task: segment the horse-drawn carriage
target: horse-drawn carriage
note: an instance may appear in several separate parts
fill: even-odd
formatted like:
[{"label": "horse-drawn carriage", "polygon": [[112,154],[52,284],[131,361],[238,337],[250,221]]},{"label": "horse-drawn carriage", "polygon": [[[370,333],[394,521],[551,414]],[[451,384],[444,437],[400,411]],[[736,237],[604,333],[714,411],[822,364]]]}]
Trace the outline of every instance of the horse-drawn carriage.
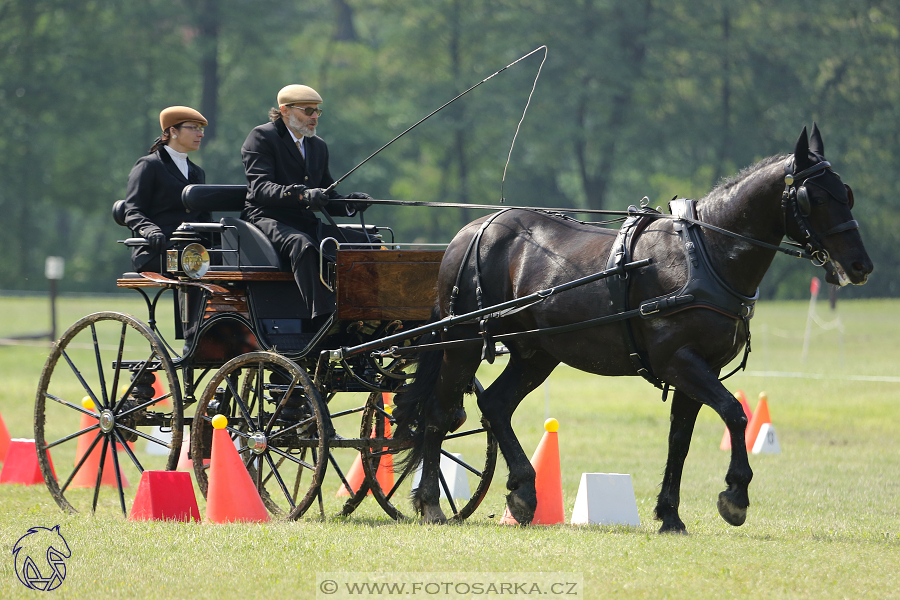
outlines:
[{"label": "horse-drawn carriage", "polygon": [[[617,233],[546,210],[502,209],[465,227],[444,251],[412,248],[386,240],[354,246],[333,239],[335,262],[319,264],[322,281],[337,293],[337,311],[323,326],[314,329],[295,312],[300,296],[266,239],[249,224],[233,218],[181,228],[167,258],[168,275],[127,273],[117,284],[143,293],[150,314],[147,324],[117,312],[88,315],[70,328],[54,346],[37,390],[34,434],[39,450],[79,444],[72,473],[58,479],[45,451],[38,454],[46,483],[61,508],[95,507],[104,480],[118,492],[118,505],[126,512],[117,448],[140,470],[144,468],[128,444],[140,437],[166,449],[165,469],[177,467],[184,426],[190,426],[190,452],[198,485],[205,495],[212,417],[222,414],[268,509],[299,519],[319,497],[328,465],[350,489],[336,454],[358,451],[366,481],[346,502],[341,514],[350,514],[370,489],[383,509],[399,519],[405,498],[428,523],[469,517],[487,493],[500,447],[509,466],[507,506],[519,523],[530,523],[536,506],[534,472],[509,422],[516,406],[562,362],[593,374],[643,377],[672,395],[669,458],[655,511],[664,531],[685,531],[678,514],[681,474],[697,413],[705,403],[725,421],[732,438],[731,460],[717,507],[721,516],[733,526],[745,521],[752,475],[744,441],[746,418],[740,404],[721,382],[720,372],[744,350],[744,366],[750,347],[749,325],[759,284],[777,251],[814,261],[834,284],[864,284],[873,267],[852,216],[853,194],[826,160],[819,130],[808,136],[805,127],[792,154],[769,157],[722,184],[700,201],[672,200],[669,215],[643,206],[616,213],[623,223]],[[186,345],[180,356],[160,337],[154,314],[161,293],[177,289]],[[240,208],[244,188],[196,186],[186,190],[185,206],[202,209]],[[473,378],[482,360],[492,361],[499,342],[509,347],[510,358],[503,372],[486,391]],[[442,461],[459,464],[473,480],[461,500],[443,477]],[[378,479],[379,465],[408,450],[395,484]],[[365,402],[341,406],[339,392],[367,393]],[[171,442],[146,432],[152,426],[171,431]],[[212,250],[197,243],[200,233],[216,238]],[[383,398],[399,390],[392,413]],[[361,425],[350,435],[345,424],[361,417]],[[794,249],[780,246],[784,236],[794,239]],[[104,472],[107,455],[116,468]],[[86,393],[84,407],[74,399]]]},{"label": "horse-drawn carriage", "polygon": [[[121,511],[127,511],[120,461],[126,460],[141,472],[145,462],[131,446],[146,439],[150,453],[165,455],[164,469],[175,469],[182,457],[183,432],[190,432],[190,452],[199,489],[206,495],[213,415],[227,415],[228,429],[268,509],[299,519],[322,493],[320,488],[329,464],[344,486],[354,490],[341,512],[348,515],[370,491],[389,514],[399,519],[412,477],[384,490],[376,476],[383,457],[397,450],[390,436],[390,406],[384,402],[404,381],[415,357],[395,358],[367,353],[330,361],[328,350],[359,345],[413,329],[430,318],[443,246],[398,244],[389,228],[366,227],[378,244],[351,244],[332,238],[322,240],[322,255],[334,255],[335,261],[320,261],[320,277],[336,293],[336,311],[325,323],[310,329],[311,320],[301,318],[302,302],[291,272],[283,269],[272,245],[251,223],[226,215],[216,223],[186,223],[174,234],[175,248],[167,252],[167,272],[124,273],[116,285],[141,293],[149,313],[146,323],[126,314],[107,312],[93,313],[75,323],[55,344],[40,379],[35,411],[35,438],[40,446],[72,461],[73,468],[56,461],[57,476],[46,453],[39,453],[46,482],[57,503],[65,510],[96,509],[101,492],[115,491]],[[448,508],[462,520],[476,509],[488,488],[496,460],[496,443],[481,425],[456,433],[466,452],[446,453],[470,474],[467,498],[447,498]],[[194,210],[241,211],[246,191],[243,186],[194,185],[184,189],[183,203]],[[186,342],[179,353],[157,325],[161,298],[167,290],[175,291],[176,320]],[[355,451],[359,451],[367,481],[361,487],[349,484],[345,472]],[[115,204],[114,217],[122,225],[121,203]],[[350,405],[334,398],[352,391]],[[125,244],[143,244],[142,238],[130,238]]]}]

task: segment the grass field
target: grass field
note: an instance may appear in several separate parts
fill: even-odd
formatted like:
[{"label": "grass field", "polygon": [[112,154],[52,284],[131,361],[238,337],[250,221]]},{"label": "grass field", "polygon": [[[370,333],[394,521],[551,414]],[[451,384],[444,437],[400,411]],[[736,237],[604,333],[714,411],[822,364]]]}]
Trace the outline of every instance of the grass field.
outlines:
[{"label": "grass field", "polygon": [[[814,326],[808,357],[800,361],[808,303],[759,303],[753,325],[753,350],[748,371],[727,381],[729,389],[744,391],[753,408],[760,391],[765,391],[783,454],[750,456],[755,476],[750,488],[751,505],[746,524],[734,529],[719,517],[714,504],[723,484],[729,455],[718,448],[725,427],[709,408],[701,410],[683,478],[681,515],[691,536],[658,536],[652,512],[666,456],[668,409],[656,390],[638,378],[596,378],[562,366],[520,406],[513,423],[529,455],[540,440],[546,414],[558,418],[566,517],[571,515],[581,472],[630,473],[641,521],[640,527],[506,527],[496,524],[503,507],[505,464],[500,462],[491,490],[480,509],[465,524],[443,527],[393,522],[369,498],[349,519],[241,525],[130,523],[114,513],[63,515],[43,486],[0,486],[0,538],[6,558],[0,558],[0,598],[26,598],[35,595],[17,580],[10,549],[29,527],[59,525],[72,550],[65,582],[53,593],[62,598],[316,598],[316,576],[325,572],[382,572],[387,580],[408,572],[531,572],[575,574],[583,578],[582,598],[900,598],[900,442],[896,350],[900,332],[900,301],[843,301],[834,314],[822,302],[818,310],[825,322],[840,317],[844,333]],[[13,437],[33,437],[32,416],[35,389],[48,349],[37,345],[0,345],[0,412]],[[0,338],[50,329],[46,299],[0,297]],[[130,296],[64,299],[60,308],[60,331],[81,316],[100,309],[129,312],[143,318],[143,302]],[[324,487],[327,514],[336,513],[342,502],[332,497],[338,480],[331,476]],[[478,377],[489,383],[502,364],[481,370]],[[133,487],[139,476],[128,471]],[[171,308],[161,310],[167,323]]]}]

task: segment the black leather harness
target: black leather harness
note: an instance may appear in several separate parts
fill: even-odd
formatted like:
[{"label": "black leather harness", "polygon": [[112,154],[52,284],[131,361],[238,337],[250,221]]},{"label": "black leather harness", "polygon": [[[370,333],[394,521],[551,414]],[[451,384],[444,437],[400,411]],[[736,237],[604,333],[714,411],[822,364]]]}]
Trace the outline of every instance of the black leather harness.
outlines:
[{"label": "black leather harness", "polygon": [[[750,350],[749,321],[752,317],[759,294],[758,288],[753,297],[744,295],[731,287],[717,274],[711,263],[700,227],[686,219],[698,221],[695,200],[677,199],[669,203],[670,211],[676,218],[673,223],[674,231],[679,234],[688,270],[686,283],[677,291],[639,302],[639,317],[646,319],[669,315],[692,308],[707,308],[746,323],[747,336],[744,357],[740,366],[722,379],[745,367]],[[638,209],[632,206],[629,210],[636,213],[624,222],[610,251],[606,268],[613,268],[631,262],[636,240],[659,211],[647,208]],[[635,372],[660,389],[667,391],[668,385],[653,374],[646,353],[638,348],[630,319],[623,319],[624,337]],[[610,294],[610,310],[615,313],[626,313],[630,307],[630,285],[632,277],[623,271],[619,276],[606,279]]]}]

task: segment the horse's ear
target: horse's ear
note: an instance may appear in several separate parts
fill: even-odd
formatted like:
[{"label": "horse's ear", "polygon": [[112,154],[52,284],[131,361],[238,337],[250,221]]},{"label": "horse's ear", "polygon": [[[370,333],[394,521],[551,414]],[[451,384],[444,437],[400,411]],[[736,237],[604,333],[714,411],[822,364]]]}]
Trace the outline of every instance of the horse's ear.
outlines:
[{"label": "horse's ear", "polygon": [[795,146],[794,157],[795,170],[800,171],[810,166],[812,166],[808,156],[809,150],[809,141],[806,127],[804,126]]},{"label": "horse's ear", "polygon": [[817,127],[817,124],[814,122],[810,137],[809,150],[813,153],[822,158],[825,156],[824,149],[824,144],[822,140],[821,135]]}]

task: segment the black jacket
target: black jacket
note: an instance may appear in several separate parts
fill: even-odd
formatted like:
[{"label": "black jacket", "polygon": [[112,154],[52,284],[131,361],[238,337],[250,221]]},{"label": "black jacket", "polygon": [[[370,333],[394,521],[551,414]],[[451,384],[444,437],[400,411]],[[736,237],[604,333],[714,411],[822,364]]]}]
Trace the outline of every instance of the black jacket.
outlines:
[{"label": "black jacket", "polygon": [[[182,190],[189,184],[205,184],[205,173],[200,167],[188,160],[188,179],[184,177],[164,147],[138,159],[129,176],[125,201],[125,224],[138,235],[143,237],[146,226],[157,225],[168,238],[182,222],[205,222],[211,219],[210,213],[186,210],[181,201]],[[156,271],[160,255],[145,247],[132,248],[132,261],[135,270],[147,269]],[[157,262],[150,263],[154,258]]]},{"label": "black jacket", "polygon": [[[312,188],[326,188],[334,182],[329,170],[329,155],[326,143],[317,136],[305,140],[306,159],[299,151],[283,121],[279,119],[252,129],[242,146],[241,153],[248,182],[248,192],[242,218],[252,222],[260,218],[270,218],[305,232],[316,232],[319,222],[314,212],[304,207],[296,192],[290,192],[290,186],[296,184]],[[345,203],[331,203],[327,208],[330,215],[337,216],[348,216]],[[341,198],[333,191],[328,195],[332,198]]]}]

